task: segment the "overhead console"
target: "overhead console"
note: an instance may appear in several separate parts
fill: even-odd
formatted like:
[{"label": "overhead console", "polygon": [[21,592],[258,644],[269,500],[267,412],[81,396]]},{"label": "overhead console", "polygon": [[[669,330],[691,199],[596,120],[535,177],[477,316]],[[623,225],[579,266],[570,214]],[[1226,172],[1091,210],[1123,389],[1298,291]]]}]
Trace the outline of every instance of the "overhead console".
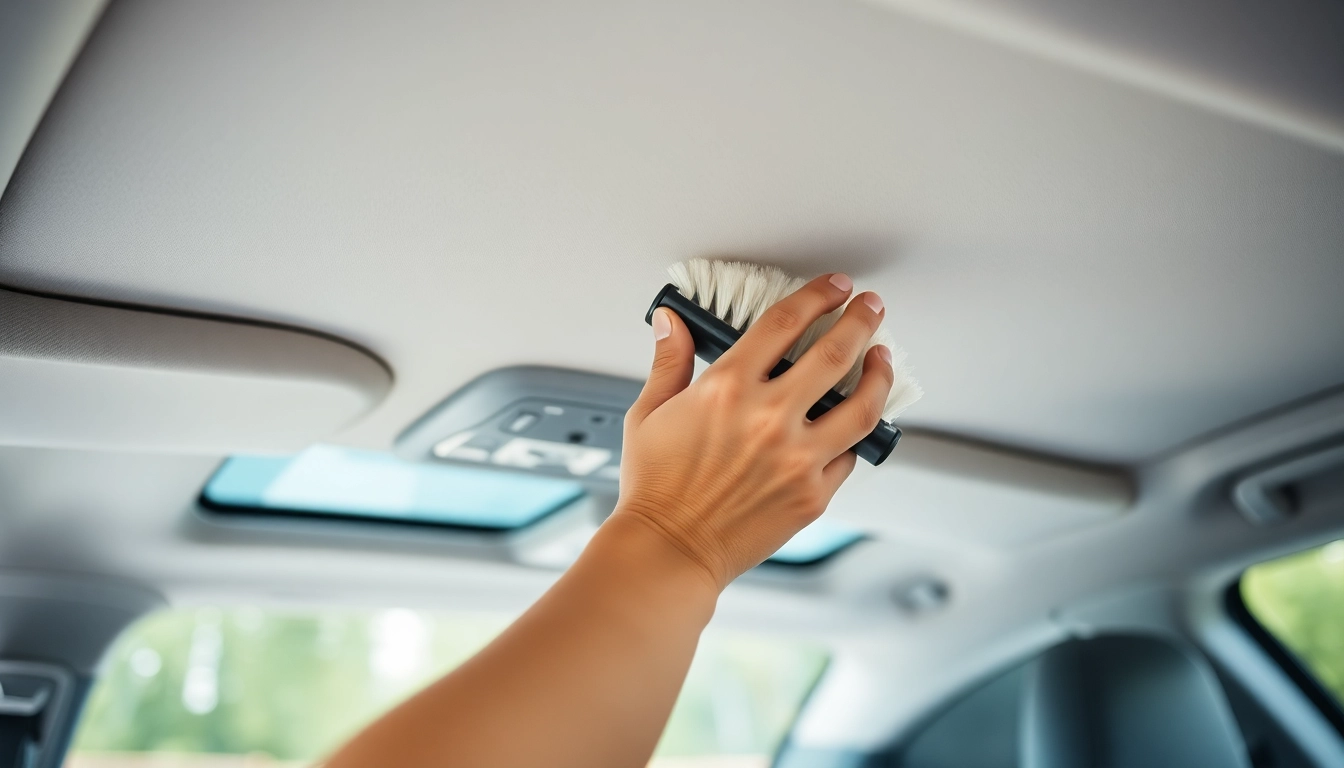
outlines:
[{"label": "overhead console", "polygon": [[102,305],[0,289],[0,445],[11,445],[210,454],[292,452],[332,434],[378,404],[390,389],[392,377],[386,366],[369,353],[343,342],[304,331],[223,318],[185,315],[140,308]]},{"label": "overhead console", "polygon": [[643,385],[640,381],[568,369],[537,366],[518,366],[491,371],[471,381],[406,430],[397,440],[396,452],[401,458],[512,469],[582,481],[592,489],[614,491],[619,475],[623,420],[626,410],[634,403]]}]

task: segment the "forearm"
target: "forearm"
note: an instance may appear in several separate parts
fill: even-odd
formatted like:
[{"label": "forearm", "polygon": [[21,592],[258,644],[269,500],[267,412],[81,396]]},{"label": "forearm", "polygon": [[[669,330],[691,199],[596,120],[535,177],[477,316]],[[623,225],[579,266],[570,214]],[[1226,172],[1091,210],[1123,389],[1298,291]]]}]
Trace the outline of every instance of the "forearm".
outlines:
[{"label": "forearm", "polygon": [[649,381],[625,415],[620,480],[622,503],[579,559],[545,596],[480,654],[361,733],[329,762],[329,768],[461,766],[472,768],[639,768],[647,761],[666,722],[720,590],[740,574],[762,561],[818,516],[855,464],[850,448],[874,427],[893,378],[889,352],[879,345],[865,353],[862,378],[848,400],[817,419],[806,418],[812,404],[847,373],[881,320],[882,304],[872,293],[850,303],[817,345],[828,352],[808,351],[782,377],[769,374],[810,324],[844,304],[854,286],[843,274],[820,277],[772,307],[693,385],[694,341],[685,325],[665,307],[651,319],[658,349]]},{"label": "forearm", "polygon": [[700,634],[713,612],[718,590],[707,573],[639,519],[618,514],[601,528],[581,558],[539,601],[481,653],[365,731],[328,762],[329,768],[363,768],[385,764],[391,754],[399,766],[535,766],[589,768],[642,766],[649,758],[686,674]]}]

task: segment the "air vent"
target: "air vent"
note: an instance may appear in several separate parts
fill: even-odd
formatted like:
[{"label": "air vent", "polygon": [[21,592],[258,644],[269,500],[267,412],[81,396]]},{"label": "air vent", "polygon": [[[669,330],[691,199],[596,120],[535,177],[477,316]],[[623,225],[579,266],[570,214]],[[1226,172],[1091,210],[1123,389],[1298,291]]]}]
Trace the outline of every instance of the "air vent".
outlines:
[{"label": "air vent", "polygon": [[1255,525],[1268,525],[1280,523],[1319,507],[1344,505],[1344,443],[1336,443],[1294,457],[1243,477],[1235,483],[1232,493],[1235,504],[1246,519]]}]

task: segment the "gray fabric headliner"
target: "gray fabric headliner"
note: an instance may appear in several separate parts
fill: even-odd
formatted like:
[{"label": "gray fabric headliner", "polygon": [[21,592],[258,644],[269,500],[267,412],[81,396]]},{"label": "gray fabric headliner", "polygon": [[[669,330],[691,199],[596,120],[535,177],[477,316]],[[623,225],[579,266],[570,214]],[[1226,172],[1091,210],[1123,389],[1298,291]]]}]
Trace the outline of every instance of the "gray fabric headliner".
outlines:
[{"label": "gray fabric headliner", "polygon": [[[754,255],[804,271],[844,268],[887,296],[893,325],[932,393],[906,421],[1098,458],[1136,461],[1285,401],[1344,382],[1341,243],[1344,178],[1337,92],[1279,87],[1300,80],[1299,61],[1338,62],[1338,49],[1272,57],[1207,56],[1241,48],[1214,6],[1209,22],[1105,37],[1166,4],[885,0],[872,6],[799,0],[771,3],[460,3],[399,9],[308,3],[116,3],[0,204],[0,284],[268,318],[338,333],[379,353],[398,374],[393,398],[344,439],[378,446],[459,382],[503,363],[550,362],[641,376],[650,348],[641,316],[667,262],[698,254]],[[1187,633],[1272,687],[1297,732],[1317,730],[1322,765],[1344,760],[1336,734],[1251,648],[1227,653],[1238,640],[1208,603],[1245,564],[1339,535],[1343,507],[1309,509],[1289,526],[1251,528],[1222,494],[1235,473],[1344,431],[1342,394],[1140,465],[1128,510],[910,469],[861,471],[829,513],[874,529],[879,536],[807,577],[748,577],[726,593],[715,622],[820,636],[838,655],[794,735],[800,744],[859,748],[884,743],[962,685],[1067,635],[1121,629]],[[192,502],[218,458],[0,447],[0,564],[9,580],[24,572],[151,585],[174,602],[264,600],[517,611],[546,587],[554,572],[462,557],[451,537],[228,529],[201,521]],[[931,573],[951,584],[953,598],[943,613],[910,618],[890,598],[897,585]],[[1056,46],[1042,52],[1020,24],[1048,29]],[[1300,41],[1255,40],[1282,54]]]},{"label": "gray fabric headliner", "polygon": [[1344,149],[1344,45],[1344,6],[1332,0],[1279,0],[1270,4],[1253,0],[1129,0],[1120,3],[1103,0],[871,0],[1019,50],[1172,97],[1337,150]]},{"label": "gray fabric headliner", "polygon": [[344,439],[379,446],[456,385],[489,368],[520,362],[558,363],[640,376],[650,352],[641,314],[667,262],[697,254],[751,255],[805,271],[845,268],[887,297],[892,326],[930,394],[906,421],[1090,458],[1131,462],[1160,453],[1212,429],[1344,381],[1344,258],[1344,158],[1326,149],[871,6],[800,0],[782,3],[425,4],[393,15],[371,6],[349,5],[115,3],[52,108],[0,205],[0,284],[259,317],[328,330],[367,346],[391,363],[399,382],[388,402]]},{"label": "gray fabric headliner", "polygon": [[0,190],[7,181],[57,87],[94,24],[103,6],[102,0],[60,0],[56,2],[7,2],[0,5],[0,103],[4,108],[0,113]]}]

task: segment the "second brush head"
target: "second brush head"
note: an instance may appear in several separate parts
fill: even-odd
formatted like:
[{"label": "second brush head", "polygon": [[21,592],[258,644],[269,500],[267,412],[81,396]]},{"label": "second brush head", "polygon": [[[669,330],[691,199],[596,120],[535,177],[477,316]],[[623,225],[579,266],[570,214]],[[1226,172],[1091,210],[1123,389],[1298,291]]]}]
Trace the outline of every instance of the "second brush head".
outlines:
[{"label": "second brush head", "polygon": [[[651,322],[653,311],[662,305],[677,313],[687,325],[695,344],[697,356],[711,364],[739,339],[742,333],[772,305],[800,288],[806,281],[773,267],[748,263],[694,259],[671,266],[669,272],[672,282],[661,290],[646,314],[646,322]],[[866,347],[882,343],[892,351],[895,380],[884,409],[884,418],[868,436],[853,448],[858,456],[875,465],[885,460],[900,437],[900,431],[888,421],[921,397],[922,391],[903,364],[905,354],[890,341],[889,335],[880,327]],[[772,377],[780,375],[833,326],[842,311],[843,306],[812,324],[771,373]],[[860,355],[846,376],[808,412],[808,418],[815,419],[841,403],[854,389],[861,375],[862,359]]]}]

